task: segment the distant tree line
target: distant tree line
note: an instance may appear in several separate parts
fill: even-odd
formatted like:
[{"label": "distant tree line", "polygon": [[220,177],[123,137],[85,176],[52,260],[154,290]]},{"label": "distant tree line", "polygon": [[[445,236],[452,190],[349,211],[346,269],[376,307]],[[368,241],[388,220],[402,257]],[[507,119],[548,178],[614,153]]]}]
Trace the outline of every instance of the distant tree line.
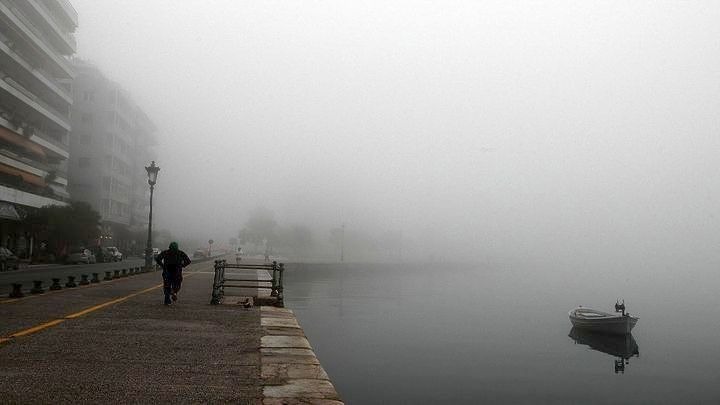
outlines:
[{"label": "distant tree line", "polygon": [[263,207],[259,207],[250,211],[248,219],[238,233],[238,242],[243,247],[243,251],[249,254],[263,254],[268,251],[270,254],[291,257],[296,259],[321,258],[333,260],[339,260],[341,248],[344,248],[345,258],[352,260],[390,260],[394,261],[402,259],[403,236],[401,232],[396,230],[371,232],[357,229],[336,227],[331,229],[320,229],[303,224],[280,224],[276,221],[273,211]]}]

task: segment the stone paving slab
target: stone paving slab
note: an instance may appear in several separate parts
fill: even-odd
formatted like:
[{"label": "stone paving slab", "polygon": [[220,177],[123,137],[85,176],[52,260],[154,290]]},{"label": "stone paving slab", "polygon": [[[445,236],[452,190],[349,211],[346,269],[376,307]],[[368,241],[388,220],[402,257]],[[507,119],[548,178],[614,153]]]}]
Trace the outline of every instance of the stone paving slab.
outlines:
[{"label": "stone paving slab", "polygon": [[312,349],[307,339],[303,336],[284,336],[266,335],[261,337],[261,348],[301,348]]},{"label": "stone paving slab", "polygon": [[265,398],[291,398],[304,399],[311,398],[335,400],[339,399],[334,387],[330,381],[322,379],[288,379],[284,385],[269,386],[265,386],[263,390],[263,394]]},{"label": "stone paving slab", "polygon": [[310,398],[265,398],[262,403],[264,405],[342,405],[343,401],[322,399]]},{"label": "stone paving slab", "polygon": [[261,377],[267,381],[274,379],[278,379],[281,381],[285,379],[299,379],[306,378],[329,380],[329,377],[321,365],[317,364],[263,364]]},{"label": "stone paving slab", "polygon": [[262,306],[260,310],[263,333],[260,346],[261,360],[261,377],[263,381],[263,404],[274,405],[302,404],[335,405],[343,403],[325,371],[322,367],[297,321],[292,311],[288,309]]}]

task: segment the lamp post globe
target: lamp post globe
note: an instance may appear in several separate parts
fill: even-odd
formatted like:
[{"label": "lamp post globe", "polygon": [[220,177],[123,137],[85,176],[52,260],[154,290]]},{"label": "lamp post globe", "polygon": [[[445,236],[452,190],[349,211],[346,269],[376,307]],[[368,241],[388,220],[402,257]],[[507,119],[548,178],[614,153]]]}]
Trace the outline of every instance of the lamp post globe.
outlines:
[{"label": "lamp post globe", "polygon": [[156,183],[158,173],[160,169],[155,163],[155,161],[152,161],[150,166],[145,167],[148,177],[148,183],[150,187],[149,221],[148,222],[148,235],[145,252],[145,264],[146,268],[151,268],[153,265],[154,256],[153,258],[152,239],[152,207],[154,187]]}]

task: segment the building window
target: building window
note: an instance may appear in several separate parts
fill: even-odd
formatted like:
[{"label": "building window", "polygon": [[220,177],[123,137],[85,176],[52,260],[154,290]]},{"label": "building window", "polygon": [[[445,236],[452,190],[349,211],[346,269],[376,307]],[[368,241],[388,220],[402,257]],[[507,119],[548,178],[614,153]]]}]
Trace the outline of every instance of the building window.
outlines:
[{"label": "building window", "polygon": [[84,91],[83,94],[83,101],[94,101],[94,92],[86,91]]},{"label": "building window", "polygon": [[88,125],[92,125],[94,120],[94,118],[92,114],[84,113],[82,114],[81,115],[81,122],[84,124]]},{"label": "building window", "polygon": [[91,166],[91,162],[90,158],[86,157],[80,157],[78,160],[78,166],[81,168],[86,168]]}]

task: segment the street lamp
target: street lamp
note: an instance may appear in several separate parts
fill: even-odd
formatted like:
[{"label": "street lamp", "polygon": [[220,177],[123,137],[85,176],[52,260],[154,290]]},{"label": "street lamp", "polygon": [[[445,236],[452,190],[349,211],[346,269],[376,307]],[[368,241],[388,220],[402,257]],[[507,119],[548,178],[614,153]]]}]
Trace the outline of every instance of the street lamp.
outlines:
[{"label": "street lamp", "polygon": [[150,207],[149,211],[148,234],[147,242],[145,252],[145,265],[147,269],[153,266],[152,232],[152,205],[154,186],[156,183],[158,173],[160,169],[155,163],[156,162],[152,161],[150,166],[145,167],[148,177],[148,183],[150,186]]}]

